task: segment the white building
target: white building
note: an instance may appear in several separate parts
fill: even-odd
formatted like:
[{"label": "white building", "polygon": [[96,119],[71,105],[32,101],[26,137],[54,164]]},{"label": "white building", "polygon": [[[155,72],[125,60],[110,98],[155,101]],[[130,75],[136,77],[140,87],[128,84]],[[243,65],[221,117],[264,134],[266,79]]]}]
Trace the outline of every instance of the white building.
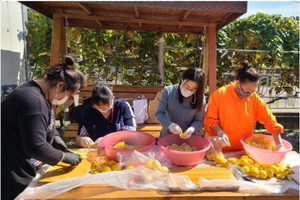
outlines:
[{"label": "white building", "polygon": [[7,85],[18,85],[22,84],[26,82],[30,79],[30,68],[28,63],[27,50],[27,29],[26,24],[28,24],[27,15],[27,9],[28,8],[17,2],[7,1],[0,1],[1,9],[1,87],[2,91],[1,96],[2,98],[4,92],[7,90]]}]

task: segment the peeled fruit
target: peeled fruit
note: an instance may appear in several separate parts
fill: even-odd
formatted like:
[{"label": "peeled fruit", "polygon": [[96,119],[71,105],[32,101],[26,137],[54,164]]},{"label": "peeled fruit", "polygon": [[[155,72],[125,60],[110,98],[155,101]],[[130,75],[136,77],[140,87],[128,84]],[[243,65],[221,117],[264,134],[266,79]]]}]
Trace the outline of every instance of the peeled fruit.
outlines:
[{"label": "peeled fruit", "polygon": [[146,161],[145,164],[146,167],[151,169],[152,167],[153,169],[153,165],[154,159],[150,159]]},{"label": "peeled fruit", "polygon": [[131,169],[135,168],[134,165],[130,165],[126,166],[126,169]]},{"label": "peeled fruit", "polygon": [[159,171],[164,172],[166,173],[169,172],[169,169],[165,166],[161,166],[161,170]]},{"label": "peeled fruit", "polygon": [[151,169],[162,172],[167,172],[170,170],[165,166],[161,165],[161,163],[156,159],[150,159],[146,161],[144,165],[148,168]]},{"label": "peeled fruit", "polygon": [[122,170],[122,167],[117,164],[115,164],[111,166],[112,171],[118,171]]},{"label": "peeled fruit", "polygon": [[[180,145],[174,143],[165,147],[172,150],[181,151],[189,152],[193,151],[197,151],[197,148],[195,146],[191,146],[185,143],[183,143]],[[180,137],[182,137],[181,135]]]},{"label": "peeled fruit", "polygon": [[108,172],[113,170],[108,166],[104,166],[104,168],[103,166],[101,171],[104,172]]}]

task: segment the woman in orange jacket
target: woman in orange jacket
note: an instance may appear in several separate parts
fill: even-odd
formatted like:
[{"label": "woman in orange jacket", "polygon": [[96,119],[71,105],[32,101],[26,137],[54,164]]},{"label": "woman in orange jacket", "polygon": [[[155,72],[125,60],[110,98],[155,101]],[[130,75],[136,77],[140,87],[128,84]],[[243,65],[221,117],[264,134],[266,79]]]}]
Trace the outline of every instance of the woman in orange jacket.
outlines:
[{"label": "woman in orange jacket", "polygon": [[259,75],[255,69],[248,66],[248,62],[245,60],[237,71],[236,81],[234,81],[212,93],[209,100],[204,120],[205,137],[212,136],[219,136],[227,145],[226,149],[234,149],[238,150],[243,149],[240,139],[243,135],[253,133],[256,121],[258,121],[263,124],[268,132],[272,134],[277,150],[282,150],[283,148],[282,142],[280,134],[283,133],[283,128],[281,124],[277,123],[275,116],[271,112],[266,103],[254,92],[259,84]]}]

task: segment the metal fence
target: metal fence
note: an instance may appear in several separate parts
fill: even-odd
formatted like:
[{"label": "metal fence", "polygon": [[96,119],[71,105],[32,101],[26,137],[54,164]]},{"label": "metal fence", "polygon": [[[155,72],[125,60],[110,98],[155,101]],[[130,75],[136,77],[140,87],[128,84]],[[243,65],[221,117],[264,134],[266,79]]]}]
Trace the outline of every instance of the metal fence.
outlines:
[{"label": "metal fence", "polygon": [[[278,80],[279,82],[282,78],[282,73],[283,71],[287,71],[288,73],[288,69],[261,68],[257,68],[257,70],[260,75],[260,84],[257,89],[256,91],[265,102],[273,109],[299,109],[299,86],[285,85],[278,85]],[[226,77],[227,76],[226,80],[234,80],[235,78],[235,74],[233,73],[223,73],[222,75]],[[280,88],[288,87],[292,88],[292,92],[288,93],[284,90],[278,92],[277,93],[275,89],[277,87],[282,87]],[[291,78],[296,78],[296,76],[291,76]],[[289,74],[293,75],[292,73]]]}]

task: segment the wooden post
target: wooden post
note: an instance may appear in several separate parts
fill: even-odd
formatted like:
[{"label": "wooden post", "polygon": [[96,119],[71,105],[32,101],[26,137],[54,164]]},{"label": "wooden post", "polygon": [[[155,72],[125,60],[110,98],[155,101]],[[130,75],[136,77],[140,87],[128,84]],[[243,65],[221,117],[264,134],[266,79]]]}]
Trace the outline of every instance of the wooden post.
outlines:
[{"label": "wooden post", "polygon": [[210,26],[206,28],[206,42],[205,47],[204,70],[206,75],[206,79],[207,77],[209,78],[208,82],[209,86],[209,95],[211,95],[216,89],[216,69],[217,65],[216,58],[216,34],[216,27],[214,26]]},{"label": "wooden post", "polygon": [[160,85],[164,85],[163,76],[164,59],[164,36],[163,36],[159,39],[158,44],[158,70],[160,74],[161,82],[160,80]]},{"label": "wooden post", "polygon": [[53,24],[52,35],[51,48],[51,52],[50,65],[58,64],[59,63],[63,61],[64,61],[64,57],[66,53],[66,32],[64,24],[64,18],[56,15],[56,13],[54,13],[53,16]]},{"label": "wooden post", "polygon": [[[51,49],[50,66],[63,62],[64,62],[64,57],[66,53],[66,32],[64,24],[64,18],[62,17],[57,16],[55,12],[53,15],[53,25],[52,34]],[[57,106],[55,105],[53,105],[54,116],[56,116],[56,110]]]}]

